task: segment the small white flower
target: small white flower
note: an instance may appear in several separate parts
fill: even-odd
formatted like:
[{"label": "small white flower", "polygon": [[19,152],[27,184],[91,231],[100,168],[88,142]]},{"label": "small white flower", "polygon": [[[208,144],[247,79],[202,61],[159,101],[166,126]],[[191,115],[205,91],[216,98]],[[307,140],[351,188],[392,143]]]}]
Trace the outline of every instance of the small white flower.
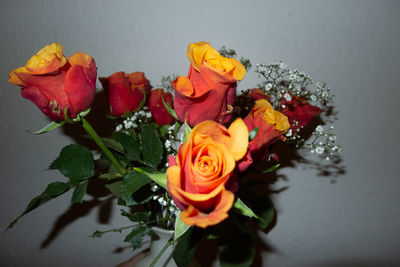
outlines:
[{"label": "small white flower", "polygon": [[289,80],[296,81],[297,79],[297,75],[295,74],[291,74],[289,78],[291,79]]},{"label": "small white flower", "polygon": [[324,151],[324,147],[318,146],[317,148],[316,146],[315,152],[318,154],[322,154]]},{"label": "small white flower", "polygon": [[138,115],[144,116],[145,114],[146,113],[142,110],[141,109],[138,113],[140,114]]},{"label": "small white flower", "polygon": [[265,66],[259,66],[258,69],[259,72],[265,72],[267,70]]},{"label": "small white flower", "polygon": [[265,86],[265,91],[268,91],[272,89],[273,88],[273,84],[271,83],[267,83]]},{"label": "small white flower", "polygon": [[160,188],[156,185],[153,185],[151,189],[152,192],[154,192],[158,190]]},{"label": "small white flower", "polygon": [[325,98],[328,97],[328,93],[326,92],[322,92],[321,97]]},{"label": "small white flower", "polygon": [[153,200],[156,200],[160,197],[156,195],[154,197],[153,195]]},{"label": "small white flower", "polygon": [[287,64],[283,62],[282,61],[279,65],[280,68],[282,69],[286,69],[287,68]]},{"label": "small white flower", "polygon": [[318,98],[314,95],[311,95],[310,98],[312,101],[316,101],[317,99]]},{"label": "small white flower", "polygon": [[175,210],[175,207],[171,206],[170,208],[169,206],[169,210],[172,212],[176,211]]},{"label": "small white flower", "polygon": [[328,157],[324,158],[328,161],[331,159]]},{"label": "small white flower", "polygon": [[328,140],[334,142],[336,140],[336,136],[331,136],[327,139],[330,139]]},{"label": "small white flower", "polygon": [[146,114],[146,118],[151,118],[151,113],[149,112],[147,113]]},{"label": "small white flower", "polygon": [[171,199],[170,202],[171,205],[176,206],[174,201]]},{"label": "small white flower", "polygon": [[134,125],[133,124],[131,121],[129,121],[125,124],[125,128],[129,129],[130,128]]},{"label": "small white flower", "polygon": [[292,136],[292,128],[291,130],[290,128],[286,134],[287,138],[288,137]]},{"label": "small white flower", "polygon": [[165,142],[165,146],[167,149],[171,147],[171,143],[170,140],[166,140]]},{"label": "small white flower", "polygon": [[292,99],[293,98],[289,95],[291,94],[286,93],[282,96],[288,101],[291,101]]},{"label": "small white flower", "polygon": [[316,131],[320,133],[324,132],[323,131],[323,126],[319,125],[316,127]]},{"label": "small white flower", "polygon": [[120,123],[116,128],[116,130],[117,132],[122,130],[123,128],[123,127]]}]

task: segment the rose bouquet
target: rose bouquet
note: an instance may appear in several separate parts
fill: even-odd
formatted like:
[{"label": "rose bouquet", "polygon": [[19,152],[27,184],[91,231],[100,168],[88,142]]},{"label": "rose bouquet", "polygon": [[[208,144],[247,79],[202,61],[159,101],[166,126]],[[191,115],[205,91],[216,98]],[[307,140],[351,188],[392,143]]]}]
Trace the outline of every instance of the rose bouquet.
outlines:
[{"label": "rose bouquet", "polygon": [[[80,124],[99,149],[94,152],[84,145],[72,144],[64,147],[48,168],[59,170],[66,180],[53,182],[38,196],[31,201],[21,215],[10,224],[9,229],[24,215],[50,200],[72,189],[72,203],[81,203],[91,182],[98,179],[115,197],[123,215],[133,223],[116,229],[94,232],[91,237],[99,237],[108,232],[130,231],[123,240],[130,243],[133,249],[141,248],[144,237],[154,235],[153,227],[157,226],[174,231],[170,239],[151,264],[153,266],[167,247],[173,245],[173,258],[178,266],[187,266],[191,261],[198,245],[206,239],[217,243],[219,260],[222,266],[246,266],[252,263],[255,253],[255,229],[267,230],[273,223],[276,215],[270,196],[270,185],[276,181],[276,170],[280,165],[281,144],[290,147],[293,151],[304,148],[327,159],[333,158],[340,149],[335,143],[336,137],[332,127],[322,127],[322,114],[330,109],[333,96],[326,84],[313,84],[312,79],[299,70],[291,70],[281,61],[270,64],[258,64],[255,70],[263,80],[255,88],[243,90],[237,95],[237,86],[251,67],[250,61],[246,59],[237,60],[235,51],[224,47],[218,51],[204,41],[188,45],[187,55],[190,65],[188,75],[163,77],[160,88],[152,89],[143,72],[124,73],[120,72],[99,79],[108,102],[108,123],[116,129],[108,136],[99,136],[90,123],[88,117],[96,92],[97,69],[92,57],[80,51],[67,58],[63,54],[62,45],[54,43],[43,48],[23,66],[10,72],[9,82],[21,87],[22,96],[32,101],[53,122],[33,134],[43,134],[66,124]],[[313,118],[319,118],[320,125],[312,123]]]}]

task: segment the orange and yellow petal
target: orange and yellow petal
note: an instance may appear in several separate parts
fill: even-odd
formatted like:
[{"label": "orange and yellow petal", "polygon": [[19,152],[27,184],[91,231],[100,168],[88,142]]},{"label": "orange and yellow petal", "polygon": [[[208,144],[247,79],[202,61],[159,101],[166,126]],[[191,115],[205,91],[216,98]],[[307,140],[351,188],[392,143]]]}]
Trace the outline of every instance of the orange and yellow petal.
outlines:
[{"label": "orange and yellow petal", "polygon": [[233,204],[234,200],[234,194],[227,190],[223,190],[218,197],[214,210],[209,213],[204,213],[196,209],[194,206],[190,205],[186,210],[181,212],[181,219],[185,224],[190,225],[195,225],[202,228],[205,228],[209,226],[218,224],[228,217],[228,212],[231,208]]},{"label": "orange and yellow petal", "polygon": [[64,65],[67,61],[63,54],[63,50],[62,45],[57,43],[53,43],[44,47],[37,53],[29,59],[25,66],[28,71],[34,74],[42,74],[52,72],[58,69]]}]

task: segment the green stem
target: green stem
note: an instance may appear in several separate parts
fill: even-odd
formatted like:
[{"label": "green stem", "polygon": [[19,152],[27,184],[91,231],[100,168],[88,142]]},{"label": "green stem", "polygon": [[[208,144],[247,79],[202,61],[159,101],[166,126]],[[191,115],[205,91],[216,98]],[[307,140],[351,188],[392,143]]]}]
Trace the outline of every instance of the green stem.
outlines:
[{"label": "green stem", "polygon": [[151,263],[149,266],[150,267],[154,267],[157,262],[164,253],[173,242],[172,240],[168,240],[164,247],[162,249]]},{"label": "green stem", "polygon": [[105,145],[101,139],[89,123],[84,117],[81,117],[82,125],[83,127],[86,131],[92,138],[99,147],[109,159],[115,166],[122,175],[125,175],[126,171],[111,152]]}]

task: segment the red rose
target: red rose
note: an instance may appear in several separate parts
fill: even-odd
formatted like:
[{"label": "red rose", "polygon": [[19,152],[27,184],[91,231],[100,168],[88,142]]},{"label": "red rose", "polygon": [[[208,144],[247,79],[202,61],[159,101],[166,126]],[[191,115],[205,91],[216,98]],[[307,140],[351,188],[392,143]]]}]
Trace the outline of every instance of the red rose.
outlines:
[{"label": "red rose", "polygon": [[187,55],[191,63],[190,69],[187,77],[181,76],[171,83],[175,90],[174,108],[180,121],[187,121],[189,125],[193,126],[205,120],[213,120],[223,124],[230,120],[237,82],[244,78],[246,71],[240,62],[235,59],[222,57],[218,52],[207,43],[203,42],[192,44],[189,45]]},{"label": "red rose", "polygon": [[9,73],[9,82],[22,87],[21,95],[36,104],[42,112],[52,119],[57,121],[64,120],[66,115],[71,118],[76,117],[78,113],[89,108],[94,98],[97,72],[95,62],[91,56],[81,52],[76,53],[71,56],[67,60],[63,54],[61,44],[54,43],[44,47],[35,55],[30,59],[24,67],[17,68]]},{"label": "red rose", "polygon": [[136,111],[140,107],[141,103],[144,99],[145,95],[149,92],[149,82],[145,77],[143,72],[137,72],[126,74],[123,72],[117,72],[106,78],[100,78],[103,87],[107,93],[108,98],[108,102],[110,106],[110,112],[112,116],[120,116],[124,115],[127,111]]},{"label": "red rose", "polygon": [[322,111],[321,109],[315,106],[311,105],[304,99],[300,97],[296,96],[291,96],[291,100],[287,101],[283,96],[281,102],[281,106],[285,104],[285,108],[280,111],[287,116],[289,120],[291,127],[293,127],[293,120],[296,120],[299,124],[295,127],[298,128],[302,126],[306,126],[312,118],[312,117],[321,113]]},{"label": "red rose", "polygon": [[164,106],[162,99],[163,98],[166,103],[170,106],[172,106],[172,100],[173,98],[171,93],[166,92],[165,93],[163,89],[159,88],[160,89],[155,89],[150,92],[150,96],[148,100],[148,106],[152,115],[152,117],[157,124],[160,125],[171,124],[174,120],[174,119],[168,112]]},{"label": "red rose", "polygon": [[250,95],[251,99],[255,100],[264,99],[268,101],[272,98],[271,97],[264,94],[264,93],[261,89],[257,88],[255,88],[250,91]]}]

